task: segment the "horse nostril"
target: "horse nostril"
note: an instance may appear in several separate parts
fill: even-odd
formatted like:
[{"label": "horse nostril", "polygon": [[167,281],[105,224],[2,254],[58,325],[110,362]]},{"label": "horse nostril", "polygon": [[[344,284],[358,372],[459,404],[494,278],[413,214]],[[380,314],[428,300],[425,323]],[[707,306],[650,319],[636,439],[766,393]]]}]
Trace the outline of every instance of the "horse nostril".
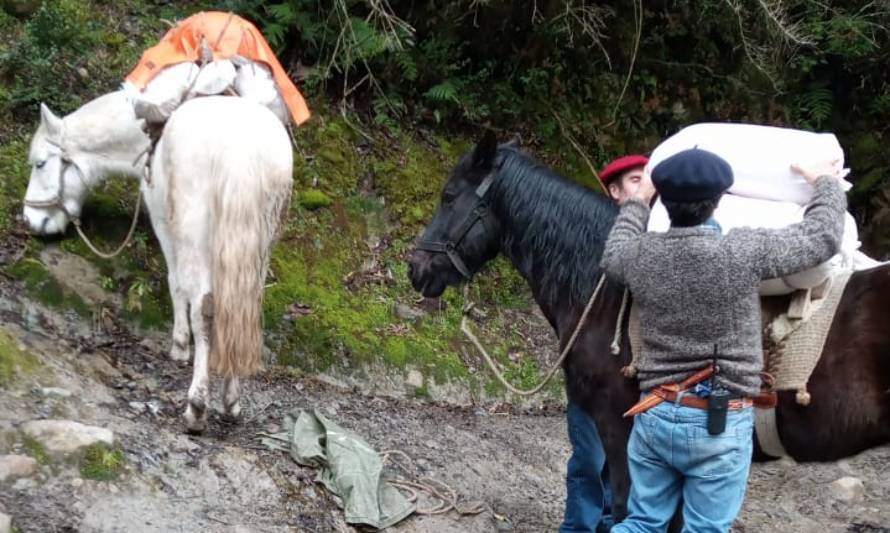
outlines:
[{"label": "horse nostril", "polygon": [[40,233],[45,233],[46,231],[47,224],[49,223],[49,216],[44,216],[40,226]]},{"label": "horse nostril", "polygon": [[414,263],[409,261],[408,266],[408,274],[409,278],[413,278],[414,276]]}]

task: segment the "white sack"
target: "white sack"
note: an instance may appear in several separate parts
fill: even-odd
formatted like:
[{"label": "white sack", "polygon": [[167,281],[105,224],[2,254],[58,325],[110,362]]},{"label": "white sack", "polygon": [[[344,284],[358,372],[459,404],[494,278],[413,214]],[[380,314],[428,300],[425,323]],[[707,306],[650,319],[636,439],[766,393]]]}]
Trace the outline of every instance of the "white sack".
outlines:
[{"label": "white sack", "polygon": [[198,74],[199,69],[194,63],[184,62],[162,69],[147,85],[144,90],[134,96],[134,105],[136,116],[145,120],[150,123],[164,123],[185,98],[187,92]]},{"label": "white sack", "polygon": [[234,80],[234,89],[239,96],[256,102],[267,107],[285,124],[290,124],[290,114],[278,91],[277,86],[270,69],[266,65],[239,57],[234,61],[237,66],[237,73]]},{"label": "white sack", "polygon": [[[806,208],[793,202],[782,202],[742,197],[734,194],[724,194],[714,214],[715,220],[719,223],[724,234],[735,228],[743,227],[776,229],[785,227],[802,221]],[[857,265],[856,258],[860,244],[855,221],[848,212],[845,216],[845,226],[840,253],[828,261],[808,270],[779,279],[765,280],[761,283],[760,294],[765,295],[787,294],[797,289],[805,289],[817,286],[835,271],[849,271]],[[649,231],[666,232],[670,226],[669,215],[660,200],[653,207],[648,226]]]},{"label": "white sack", "polygon": [[231,60],[216,60],[208,63],[201,67],[194,84],[188,94],[188,98],[196,96],[205,96],[222,94],[227,89],[233,86],[236,73],[235,67]]},{"label": "white sack", "polygon": [[[733,169],[735,183],[729,192],[741,196],[769,200],[786,201],[804,205],[812,198],[812,187],[805,182],[804,178],[790,170],[791,163],[811,164],[829,160],[838,159],[843,167],[844,155],[835,135],[828,133],[816,133],[791,129],[757,125],[725,123],[700,123],[686,127],[656,146],[645,169],[650,172],[661,161],[681,151],[696,147],[713,152],[727,161]],[[844,180],[841,185],[848,191],[852,185]]]}]

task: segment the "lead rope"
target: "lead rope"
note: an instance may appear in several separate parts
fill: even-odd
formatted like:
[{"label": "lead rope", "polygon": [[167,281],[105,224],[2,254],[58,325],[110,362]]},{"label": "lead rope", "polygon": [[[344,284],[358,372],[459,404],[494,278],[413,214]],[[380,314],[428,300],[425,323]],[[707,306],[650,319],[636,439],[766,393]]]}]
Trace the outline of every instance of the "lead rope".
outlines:
[{"label": "lead rope", "polygon": [[128,245],[135,231],[140,211],[142,194],[141,187],[137,195],[137,200],[135,209],[128,233],[120,246],[113,251],[108,253],[100,251],[95,247],[82,230],[79,218],[73,218],[72,221],[78,234],[90,250],[101,258],[110,259],[115,257],[120,254],[123,249]]},{"label": "lead rope", "polygon": [[[469,515],[480,514],[488,508],[483,502],[467,502],[465,507],[459,505],[457,492],[449,485],[441,481],[428,477],[424,478],[419,475],[416,467],[410,457],[401,450],[387,450],[378,453],[384,463],[391,463],[412,479],[400,478],[386,480],[389,484],[409,494],[408,501],[417,505],[415,512],[420,515],[438,515],[454,510],[460,515]],[[419,492],[425,493],[432,499],[439,501],[430,508],[419,508]],[[402,457],[405,463],[392,460],[393,455]]]},{"label": "lead rope", "polygon": [[[543,381],[531,389],[521,390],[508,383],[504,376],[497,368],[491,357],[471,330],[468,321],[469,312],[476,305],[471,302],[467,303],[464,308],[461,324],[461,330],[479,351],[499,382],[512,393],[522,396],[530,396],[539,392],[550,381],[564,361],[575,342],[583,326],[587,322],[588,316],[597,297],[605,281],[605,274],[602,274],[591,296],[584,309],[572,334],[557,360],[547,373]],[[468,302],[468,291],[469,283],[464,288],[464,300]]]},{"label": "lead rope", "polygon": [[627,309],[627,305],[629,300],[629,290],[625,287],[623,294],[621,305],[617,317],[613,337],[613,341],[610,347],[612,355],[620,355],[620,345],[622,338],[622,325],[624,316]]}]

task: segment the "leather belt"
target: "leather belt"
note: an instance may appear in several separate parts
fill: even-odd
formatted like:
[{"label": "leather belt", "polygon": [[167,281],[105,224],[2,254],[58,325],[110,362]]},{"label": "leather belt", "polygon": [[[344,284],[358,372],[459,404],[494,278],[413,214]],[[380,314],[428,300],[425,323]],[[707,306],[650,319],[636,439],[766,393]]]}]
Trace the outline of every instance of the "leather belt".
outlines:
[{"label": "leather belt", "polygon": [[[676,402],[678,397],[680,398],[679,403],[684,406],[705,410],[708,408],[708,400],[692,394],[685,394],[681,395],[677,392],[660,388],[654,388],[651,393],[669,402]],[[754,402],[751,398],[736,398],[728,400],[728,410],[735,410],[753,406]]]}]

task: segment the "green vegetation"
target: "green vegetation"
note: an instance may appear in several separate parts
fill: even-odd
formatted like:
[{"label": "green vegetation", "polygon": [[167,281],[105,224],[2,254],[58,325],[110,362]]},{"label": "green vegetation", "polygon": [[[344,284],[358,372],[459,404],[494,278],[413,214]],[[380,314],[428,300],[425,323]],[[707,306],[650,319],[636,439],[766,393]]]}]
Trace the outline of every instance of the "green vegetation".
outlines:
[{"label": "green vegetation", "polygon": [[0,387],[4,387],[11,384],[15,376],[19,375],[32,373],[39,365],[39,363],[34,355],[19,348],[17,342],[7,333],[0,328]]},{"label": "green vegetation", "polygon": [[322,192],[314,189],[309,189],[299,194],[299,202],[301,206],[310,211],[325,207],[328,207],[334,202],[329,196]]},{"label": "green vegetation", "polygon": [[[142,51],[167,30],[164,23],[205,8],[230,9],[253,20],[264,32],[313,105],[314,119],[295,131],[294,191],[286,226],[273,253],[263,312],[267,341],[295,376],[326,370],[357,372],[382,364],[399,374],[415,367],[424,374],[424,386],[409,392],[422,398],[433,394],[437,383],[460,382],[476,394],[503,394],[486,370],[470,374],[458,353],[475,354],[459,330],[463,300],[456,290],[445,291],[441,308],[411,321],[397,317],[396,306],[415,306],[417,295],[408,284],[405,259],[415,237],[432,215],[448,172],[484,127],[493,127],[503,141],[518,134],[527,150],[560,172],[592,187],[598,186],[591,167],[600,167],[608,158],[631,151],[647,152],[663,137],[691,122],[706,120],[745,121],[835,131],[846,149],[856,184],[849,197],[869,253],[880,256],[890,253],[890,153],[885,148],[890,120],[890,12],[867,0],[828,5],[814,0],[714,2],[706,0],[659,0],[639,6],[622,1],[540,0],[533,2],[442,0],[431,2],[347,0],[231,0],[182,2],[33,0],[31,10],[0,9],[0,30],[9,37],[0,43],[0,235],[13,235],[28,177],[28,137],[36,127],[40,100],[64,115],[95,96],[115,88]],[[145,219],[129,247],[113,261],[96,258],[72,232],[59,242],[64,250],[84,257],[99,268],[103,289],[118,293],[123,304],[117,315],[140,328],[169,328],[171,313],[163,256]],[[525,388],[537,381],[539,371],[509,313],[533,305],[524,280],[502,258],[490,264],[472,285],[472,297],[489,315],[476,329],[512,382]],[[100,248],[111,249],[124,238],[136,195],[134,181],[114,178],[92,194],[83,211],[84,229]],[[39,263],[44,240],[32,239],[22,254],[0,268],[41,302],[89,319],[91,310]],[[9,379],[8,364],[0,358],[0,380]],[[548,390],[559,392],[559,379]]]},{"label": "green vegetation", "polygon": [[90,318],[91,314],[90,308],[77,294],[61,285],[38,259],[31,257],[26,257],[7,269],[7,273],[23,282],[30,293],[35,296],[37,300],[46,305],[75,312],[82,318]]},{"label": "green vegetation", "polygon": [[88,447],[82,452],[82,456],[79,462],[79,470],[83,478],[101,481],[107,481],[117,479],[123,473],[125,466],[125,459],[121,449],[114,447],[110,447],[104,444],[95,444]]},{"label": "green vegetation", "polygon": [[50,455],[42,443],[35,439],[26,435],[23,435],[22,440],[22,444],[26,454],[42,465],[47,465],[51,463],[51,457]]}]

